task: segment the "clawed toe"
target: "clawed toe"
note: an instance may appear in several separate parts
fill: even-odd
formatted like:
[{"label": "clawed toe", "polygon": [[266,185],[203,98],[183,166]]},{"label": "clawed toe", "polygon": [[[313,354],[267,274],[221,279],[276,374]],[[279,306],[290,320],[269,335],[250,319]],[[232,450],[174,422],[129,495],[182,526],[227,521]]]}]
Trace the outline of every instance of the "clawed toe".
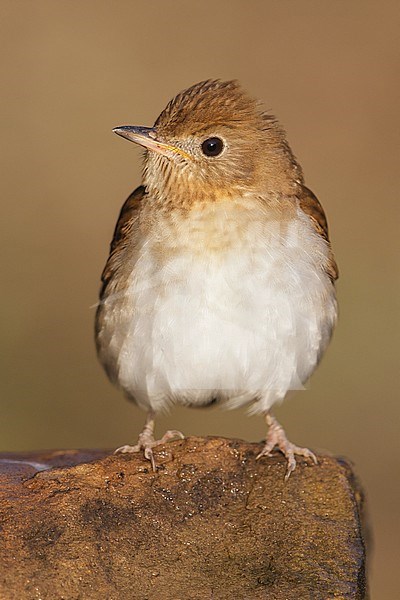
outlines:
[{"label": "clawed toe", "polygon": [[135,453],[140,451],[140,447],[138,443],[137,445],[133,446],[129,445],[124,445],[118,448],[114,451],[114,454],[125,453]]},{"label": "clawed toe", "polygon": [[266,443],[263,449],[256,457],[257,460],[264,456],[270,456],[275,446],[283,453],[287,461],[287,468],[285,476],[285,481],[287,481],[296,467],[296,455],[312,460],[316,465],[318,462],[314,453],[307,448],[299,447],[290,442],[287,438],[284,430],[275,418],[268,414],[266,418],[269,428]]},{"label": "clawed toe", "polygon": [[144,448],[144,457],[151,462],[152,470],[154,472],[156,472],[156,466],[153,452],[152,447],[147,446],[147,447]]},{"label": "clawed toe", "polygon": [[264,456],[271,456],[274,446],[277,446],[279,450],[283,453],[287,461],[287,468],[285,476],[285,481],[287,481],[292,473],[295,469],[297,464],[295,456],[297,455],[312,460],[314,464],[318,464],[317,458],[313,452],[306,448],[302,448],[295,445],[288,441],[286,443],[278,442],[271,447],[271,444],[266,444],[262,451],[257,455],[256,460],[257,460]]},{"label": "clawed toe", "polygon": [[297,447],[299,446],[293,446],[293,453],[306,458],[310,458],[314,463],[314,464],[318,464],[318,461],[316,456],[312,451],[307,448]]},{"label": "clawed toe", "polygon": [[176,430],[168,430],[163,436],[161,439],[155,442],[155,445],[162,444],[176,438],[180,439],[184,439],[184,435],[180,431]]},{"label": "clawed toe", "polygon": [[165,443],[175,438],[184,439],[184,435],[180,431],[174,430],[168,430],[161,439],[157,440],[154,439],[154,419],[152,413],[149,413],[144,429],[139,436],[138,442],[135,446],[125,445],[120,447],[115,450],[114,454],[123,453],[136,453],[142,451],[145,459],[150,461],[153,471],[156,472],[156,466],[153,452],[153,448],[157,446]]},{"label": "clawed toe", "polygon": [[261,451],[256,457],[256,460],[259,460],[261,457],[266,456],[271,456],[273,448],[274,448],[275,444],[266,443],[262,450]]}]

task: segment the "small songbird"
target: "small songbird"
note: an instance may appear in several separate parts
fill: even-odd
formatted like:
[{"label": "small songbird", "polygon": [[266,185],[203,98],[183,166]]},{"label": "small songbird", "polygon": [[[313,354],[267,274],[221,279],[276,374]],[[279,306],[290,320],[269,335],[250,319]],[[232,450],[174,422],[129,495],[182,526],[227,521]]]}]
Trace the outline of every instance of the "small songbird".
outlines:
[{"label": "small songbird", "polygon": [[183,437],[179,431],[168,431],[159,441],[154,438],[155,415],[176,403],[187,406],[204,406],[217,401],[229,409],[249,404],[251,412],[264,415],[268,429],[266,443],[257,458],[270,454],[276,445],[287,459],[286,479],[296,467],[295,454],[317,461],[312,451],[292,444],[271,412],[272,406],[282,401],[290,390],[301,389],[317,366],[329,342],[338,315],[334,283],[339,275],[329,242],[327,222],[319,201],[304,184],[302,171],[287,142],[284,131],[273,116],[263,111],[258,102],[244,93],[236,81],[207,80],[178,93],[156,120],[154,127],[120,126],[113,132],[145,148],[143,184],[130,195],[121,209],[104,272],[96,321],[97,353],[111,381],[118,385],[128,397],[148,413],[146,423],[136,446],[123,446],[115,452],[143,452],[154,468],[153,447],[174,437]]}]

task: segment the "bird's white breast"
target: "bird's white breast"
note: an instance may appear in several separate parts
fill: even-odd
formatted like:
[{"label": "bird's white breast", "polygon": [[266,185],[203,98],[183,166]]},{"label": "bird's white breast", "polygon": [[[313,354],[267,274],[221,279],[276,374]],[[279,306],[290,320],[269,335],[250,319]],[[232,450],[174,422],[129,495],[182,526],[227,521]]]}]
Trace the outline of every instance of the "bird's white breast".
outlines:
[{"label": "bird's white breast", "polygon": [[329,340],[336,318],[336,303],[333,285],[323,268],[328,256],[327,244],[313,229],[306,215],[295,206],[291,216],[282,220],[282,215],[256,204],[226,201],[191,211],[189,216],[158,222],[139,242],[139,254],[132,263],[128,283],[123,293],[105,299],[103,328],[100,334],[100,354],[103,362],[111,361],[114,365],[114,377],[121,387],[144,408],[162,409],[172,402],[203,404],[219,398],[231,407],[256,399],[253,407],[256,412],[267,410],[275,402],[282,399],[290,389],[300,389],[313,371]]}]

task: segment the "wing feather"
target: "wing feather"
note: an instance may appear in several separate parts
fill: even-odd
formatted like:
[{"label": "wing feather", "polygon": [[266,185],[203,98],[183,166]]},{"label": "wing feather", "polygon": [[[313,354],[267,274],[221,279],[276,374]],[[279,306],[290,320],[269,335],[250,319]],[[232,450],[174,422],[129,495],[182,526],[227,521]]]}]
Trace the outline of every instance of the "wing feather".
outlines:
[{"label": "wing feather", "polygon": [[333,282],[338,279],[339,273],[337,265],[332,251],[329,237],[329,233],[327,221],[323,208],[317,198],[310,189],[302,185],[302,193],[298,196],[300,208],[308,216],[316,232],[325,239],[329,247],[329,261],[327,267],[327,272]]},{"label": "wing feather", "polygon": [[140,186],[132,192],[123,205],[118,218],[110,246],[110,253],[107,261],[101,276],[102,286],[100,292],[100,302],[108,285],[120,263],[121,255],[123,254],[129,239],[130,234],[143,198],[145,194],[145,190],[144,186]]},{"label": "wing feather", "polygon": [[[103,304],[105,297],[110,293],[116,293],[121,277],[116,276],[118,271],[123,265],[126,254],[126,250],[131,239],[131,235],[137,219],[137,215],[143,198],[145,194],[145,190],[144,186],[140,186],[132,192],[123,205],[118,218],[111,243],[109,256],[101,276],[101,287],[95,321],[95,335],[98,352],[100,351],[100,344],[99,335],[101,331],[104,317]],[[106,371],[109,372],[107,365],[105,364]]]}]

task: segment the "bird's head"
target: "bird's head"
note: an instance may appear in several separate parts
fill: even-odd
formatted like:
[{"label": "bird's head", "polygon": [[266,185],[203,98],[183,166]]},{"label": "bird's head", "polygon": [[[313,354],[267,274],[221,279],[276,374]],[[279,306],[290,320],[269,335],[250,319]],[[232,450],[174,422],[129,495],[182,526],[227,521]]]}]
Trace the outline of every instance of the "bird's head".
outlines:
[{"label": "bird's head", "polygon": [[199,202],[216,201],[250,193],[264,197],[271,193],[293,194],[295,188],[302,180],[301,171],[286,141],[285,134],[274,117],[264,112],[256,101],[244,93],[236,81],[209,80],[197,84],[180,93],[171,101],[160,115],[152,128],[132,126],[115,127],[114,132],[146,148],[144,168],[144,184],[150,193],[166,205],[175,204],[183,207]]}]

